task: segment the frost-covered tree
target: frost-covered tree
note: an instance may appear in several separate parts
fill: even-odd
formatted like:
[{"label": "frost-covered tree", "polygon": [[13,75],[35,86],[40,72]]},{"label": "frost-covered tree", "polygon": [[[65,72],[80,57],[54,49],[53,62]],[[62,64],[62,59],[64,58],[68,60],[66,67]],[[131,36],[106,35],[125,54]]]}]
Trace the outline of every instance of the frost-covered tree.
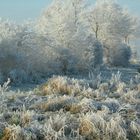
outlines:
[{"label": "frost-covered tree", "polygon": [[[100,61],[103,58],[98,56],[102,56],[101,45],[100,43],[97,43],[96,39],[90,35],[88,31],[83,25],[84,20],[83,16],[85,13],[86,9],[86,5],[83,0],[65,0],[67,1],[59,0],[55,0],[43,13],[37,24],[37,32],[45,36],[47,36],[54,39],[55,41],[53,47],[55,46],[60,54],[58,57],[59,62],[64,73],[69,70],[72,71],[72,69],[78,70],[76,66],[80,65],[79,68],[84,71],[85,67],[85,66],[90,67],[86,65],[91,65],[91,62],[93,67],[96,67],[97,63],[100,65],[102,61]],[[86,57],[82,57],[84,56],[86,51],[88,52]],[[88,39],[89,35],[91,37],[90,42]],[[87,62],[83,59],[89,59]],[[96,64],[96,62],[97,58],[99,60]],[[90,54],[90,58],[85,58],[89,56]],[[81,65],[83,63],[85,64]]]},{"label": "frost-covered tree", "polygon": [[66,45],[74,34],[76,33],[79,27],[80,21],[80,17],[83,12],[85,6],[83,0],[64,0],[66,1],[60,0],[54,0],[50,6],[45,10],[44,11],[38,21],[37,27],[39,30],[39,32],[44,33],[42,34],[48,35],[54,38],[55,38],[56,41],[62,44]]},{"label": "frost-covered tree", "polygon": [[114,37],[118,39],[120,39],[126,43],[128,43],[130,37],[135,34],[135,33],[137,29],[137,19],[128,12],[127,9],[122,8],[120,5],[113,0],[106,0],[100,1],[102,0],[97,0],[95,6],[96,7],[92,7],[88,14],[87,18],[88,24],[90,30],[96,37],[97,38],[102,41],[105,41],[109,39],[113,36]]},{"label": "frost-covered tree", "polygon": [[[111,66],[114,62],[114,65],[119,65],[119,62],[113,61],[117,58],[116,57],[114,54],[114,58],[110,56],[110,54],[113,50],[118,57],[120,54],[120,53],[124,55],[124,61],[122,59],[122,63],[128,59],[127,61],[129,62],[129,57],[125,57],[127,54],[128,56],[128,51],[130,54],[130,47],[119,47],[122,46],[127,46],[122,43],[129,44],[129,41],[130,37],[135,36],[138,26],[137,18],[136,18],[129,13],[128,13],[127,9],[122,8],[120,5],[113,0],[106,0],[100,1],[102,0],[97,0],[95,6],[91,8],[87,14],[87,16],[86,25],[91,33],[102,42],[104,50],[104,57],[105,63],[109,64],[110,62]],[[120,63],[121,66],[125,65],[123,63],[123,65]],[[116,43],[117,41],[121,43]],[[113,41],[115,45],[112,44]],[[115,46],[114,48],[112,47]],[[117,46],[118,44],[118,48]]]},{"label": "frost-covered tree", "polygon": [[129,14],[127,11],[128,10],[121,10],[123,11],[119,13],[115,13],[114,15],[115,19],[113,17],[108,28],[108,34],[112,34],[111,35],[116,37],[117,38],[121,39],[124,43],[129,44],[129,41],[132,36],[135,36],[135,34],[137,30],[137,19]]}]

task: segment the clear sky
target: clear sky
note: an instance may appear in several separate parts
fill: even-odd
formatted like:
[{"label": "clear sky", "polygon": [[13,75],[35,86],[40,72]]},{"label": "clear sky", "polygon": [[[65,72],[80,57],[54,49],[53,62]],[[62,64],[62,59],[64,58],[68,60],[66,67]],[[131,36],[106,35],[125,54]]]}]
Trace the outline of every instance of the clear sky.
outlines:
[{"label": "clear sky", "polygon": [[[46,7],[50,4],[52,0],[0,0],[0,17],[8,18],[15,21],[20,22],[22,22],[27,19],[34,19],[40,15],[42,9]],[[118,0],[119,3],[125,7],[128,7],[131,12],[135,14],[140,16],[140,0]],[[92,4],[93,2],[94,4],[95,0],[90,0]]]}]

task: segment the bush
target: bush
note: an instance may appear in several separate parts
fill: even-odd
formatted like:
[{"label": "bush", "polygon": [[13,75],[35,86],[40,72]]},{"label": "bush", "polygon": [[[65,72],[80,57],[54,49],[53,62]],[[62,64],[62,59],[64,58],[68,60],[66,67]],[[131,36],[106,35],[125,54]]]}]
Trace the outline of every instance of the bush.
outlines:
[{"label": "bush", "polygon": [[128,67],[130,63],[129,62],[129,61],[131,57],[131,50],[129,46],[125,44],[114,41],[114,42],[108,45],[105,45],[105,50],[104,57],[106,58],[106,62],[104,63],[106,63],[110,66],[117,66]]},{"label": "bush", "polygon": [[76,35],[78,36],[74,36],[74,38],[71,42],[70,44],[73,44],[70,49],[71,49],[73,56],[74,54],[74,59],[76,60],[74,64],[77,64],[74,66],[75,70],[76,71],[77,71],[81,73],[87,73],[93,71],[97,68],[101,66],[102,62],[103,54],[102,46],[100,42],[97,40],[91,35],[86,35],[86,33],[83,39],[81,36],[81,34]]}]

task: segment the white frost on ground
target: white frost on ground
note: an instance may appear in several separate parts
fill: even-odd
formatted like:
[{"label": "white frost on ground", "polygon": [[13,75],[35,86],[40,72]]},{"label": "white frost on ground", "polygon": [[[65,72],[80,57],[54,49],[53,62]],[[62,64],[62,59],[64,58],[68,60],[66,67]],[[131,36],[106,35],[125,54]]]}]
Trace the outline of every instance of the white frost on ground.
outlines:
[{"label": "white frost on ground", "polygon": [[117,72],[116,74],[112,74],[111,78],[106,79],[102,79],[102,75],[99,75],[93,79],[92,73],[88,79],[79,79],[71,78],[64,76],[54,76],[45,83],[33,89],[34,85],[23,88],[27,90],[24,90],[7,90],[7,83],[1,87],[0,108],[0,138],[3,140],[60,140],[130,140],[140,140],[140,75],[134,76],[131,80],[126,82],[121,80],[124,73]]}]

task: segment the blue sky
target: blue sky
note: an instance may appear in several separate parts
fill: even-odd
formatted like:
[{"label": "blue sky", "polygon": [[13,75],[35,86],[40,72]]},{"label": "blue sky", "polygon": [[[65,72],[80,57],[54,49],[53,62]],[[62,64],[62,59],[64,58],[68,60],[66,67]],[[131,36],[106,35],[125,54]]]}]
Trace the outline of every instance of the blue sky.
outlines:
[{"label": "blue sky", "polygon": [[[34,19],[40,15],[42,9],[44,8],[51,3],[52,0],[0,0],[0,17],[8,18],[15,21],[20,22],[21,22],[27,19]],[[119,3],[125,7],[128,7],[131,12],[137,15],[140,15],[140,0],[118,0]],[[94,0],[89,0],[94,3],[96,1]]]}]

